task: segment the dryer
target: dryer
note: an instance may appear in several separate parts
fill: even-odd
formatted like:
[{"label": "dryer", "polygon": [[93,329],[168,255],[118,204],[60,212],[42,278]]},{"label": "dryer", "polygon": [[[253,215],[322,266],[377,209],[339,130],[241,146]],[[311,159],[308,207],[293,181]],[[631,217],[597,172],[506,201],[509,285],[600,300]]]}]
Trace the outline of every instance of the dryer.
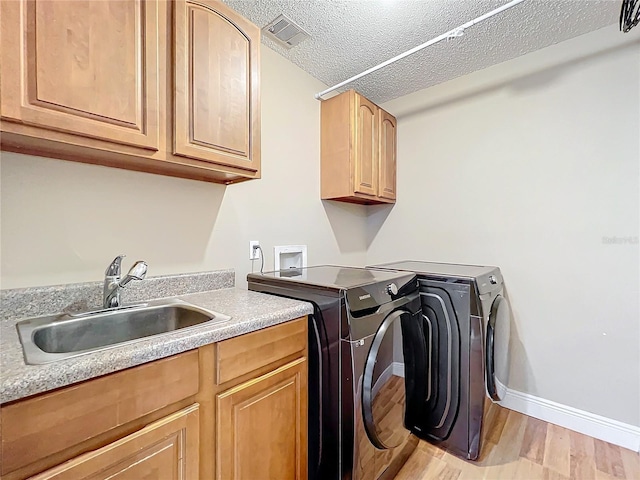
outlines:
[{"label": "dryer", "polygon": [[392,479],[415,448],[418,441],[407,426],[415,422],[408,419],[409,412],[420,412],[423,382],[414,380],[421,377],[426,367],[426,345],[423,340],[421,303],[416,275],[412,273],[325,265],[248,275],[248,289],[311,302],[315,313],[309,317],[309,355],[308,476],[310,480],[359,480]]},{"label": "dryer", "polygon": [[490,413],[493,403],[501,400],[505,394],[509,371],[510,308],[504,293],[503,277],[498,267],[411,261],[402,261],[373,266],[369,268],[417,273],[422,310],[422,327],[428,360],[423,378],[424,386],[414,390],[424,396],[420,399],[421,407],[407,414],[412,423],[408,426],[413,433],[458,455],[471,460],[478,459],[483,442],[483,432],[489,431],[485,423],[494,416]]}]

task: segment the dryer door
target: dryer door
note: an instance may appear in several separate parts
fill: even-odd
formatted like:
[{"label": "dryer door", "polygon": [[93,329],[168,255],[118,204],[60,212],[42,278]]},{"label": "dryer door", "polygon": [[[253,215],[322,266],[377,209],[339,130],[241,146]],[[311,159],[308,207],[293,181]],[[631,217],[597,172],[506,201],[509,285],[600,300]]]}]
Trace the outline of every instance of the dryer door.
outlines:
[{"label": "dryer door", "polygon": [[368,354],[364,371],[362,401],[362,408],[366,432],[370,440],[377,448],[384,449],[393,448],[402,444],[410,434],[405,425],[406,398],[416,398],[414,391],[413,371],[422,366],[416,366],[416,362],[424,364],[424,351],[423,342],[414,342],[421,334],[419,318],[405,311],[397,310],[390,313],[382,323],[375,335]]},{"label": "dryer door", "polygon": [[509,349],[510,327],[510,308],[507,300],[502,295],[498,295],[493,302],[491,308],[486,330],[486,378],[487,392],[493,400],[498,401],[503,400],[506,389],[509,373]]},{"label": "dryer door", "polygon": [[460,403],[460,368],[461,356],[460,345],[461,341],[459,320],[450,296],[444,288],[420,281],[420,293],[422,305],[423,335],[423,342],[426,346],[428,361],[423,375],[419,377],[424,385],[421,407],[416,410],[410,410],[411,429],[419,438],[441,441],[449,437],[457,416]]}]

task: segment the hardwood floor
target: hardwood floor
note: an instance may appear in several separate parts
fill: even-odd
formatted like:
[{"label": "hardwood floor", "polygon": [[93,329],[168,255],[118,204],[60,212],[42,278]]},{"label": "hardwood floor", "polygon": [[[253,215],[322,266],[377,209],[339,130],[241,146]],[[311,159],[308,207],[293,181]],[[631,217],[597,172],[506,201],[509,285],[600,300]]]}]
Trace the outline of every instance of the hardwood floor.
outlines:
[{"label": "hardwood floor", "polygon": [[373,401],[372,410],[374,421],[380,430],[380,437],[392,444],[399,444],[401,440],[406,434],[406,430],[402,429],[405,406],[404,381],[401,377],[392,375],[380,390]]},{"label": "hardwood floor", "polygon": [[613,480],[640,480],[640,457],[638,453],[511,411],[500,408],[495,417],[492,430],[477,462],[465,461],[426,442],[422,441],[397,476],[396,480]]}]

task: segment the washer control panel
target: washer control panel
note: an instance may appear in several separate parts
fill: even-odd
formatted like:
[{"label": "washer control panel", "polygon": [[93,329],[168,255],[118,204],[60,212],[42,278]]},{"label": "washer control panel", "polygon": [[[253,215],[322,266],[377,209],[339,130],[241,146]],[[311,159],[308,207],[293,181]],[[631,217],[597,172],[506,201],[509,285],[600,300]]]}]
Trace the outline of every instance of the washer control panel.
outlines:
[{"label": "washer control panel", "polygon": [[384,281],[352,287],[346,290],[346,296],[348,308],[350,312],[359,312],[365,310],[374,310],[382,305],[396,300],[403,295],[408,295],[418,290],[418,284],[416,274],[410,274],[399,273],[397,278],[385,279]]}]

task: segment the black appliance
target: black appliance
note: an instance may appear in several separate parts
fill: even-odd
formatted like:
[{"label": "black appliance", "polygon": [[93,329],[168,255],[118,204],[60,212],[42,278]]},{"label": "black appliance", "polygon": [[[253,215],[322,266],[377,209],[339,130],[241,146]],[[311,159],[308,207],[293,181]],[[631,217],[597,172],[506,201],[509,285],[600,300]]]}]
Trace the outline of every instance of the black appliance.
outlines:
[{"label": "black appliance", "polygon": [[316,266],[307,268],[247,275],[248,285],[251,290],[307,301],[313,304],[314,312],[309,319],[309,421],[308,460],[310,480],[355,479],[393,478],[416,446],[417,440],[405,426],[417,423],[412,416],[420,412],[427,382],[423,381],[427,359],[417,278],[415,274],[335,266]]},{"label": "black appliance", "polygon": [[428,383],[421,413],[416,413],[415,422],[409,426],[415,434],[467,459],[475,460],[479,456],[488,422],[495,416],[493,401],[500,401],[505,394],[509,371],[510,308],[504,293],[503,278],[499,267],[439,263],[416,261],[403,261],[372,266],[371,268],[399,272],[417,273],[422,304],[422,328],[428,353],[427,372]]}]

